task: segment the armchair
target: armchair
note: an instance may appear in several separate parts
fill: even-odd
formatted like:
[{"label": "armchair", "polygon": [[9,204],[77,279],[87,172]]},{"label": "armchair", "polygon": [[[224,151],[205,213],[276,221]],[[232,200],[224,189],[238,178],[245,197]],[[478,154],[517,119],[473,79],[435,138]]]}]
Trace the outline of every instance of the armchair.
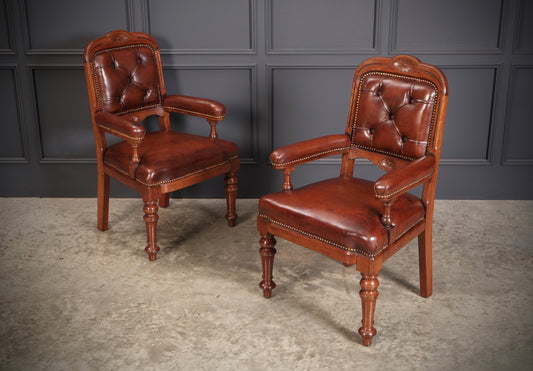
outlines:
[{"label": "armchair", "polygon": [[[414,238],[418,237],[421,297],[429,297],[432,293],[432,225],[435,191],[448,91],[447,81],[442,72],[434,66],[422,63],[416,57],[401,55],[393,58],[377,57],[366,60],[355,71],[347,126],[344,134],[326,136],[288,145],[274,151],[270,156],[273,167],[285,173],[281,192],[265,195],[260,199],[257,226],[260,236],[260,252],[262,264],[263,278],[259,285],[268,299],[276,285],[273,279],[273,266],[276,240],[278,236],[340,261],[346,266],[354,265],[361,274],[362,326],[358,329],[364,345],[369,346],[377,332],[374,326],[374,315],[379,286],[378,275],[384,262]],[[293,189],[291,175],[296,166],[335,154],[342,154],[340,176]],[[387,172],[374,182],[352,176],[356,158],[366,158]],[[421,198],[407,192],[419,185],[423,185]]]},{"label": "armchair", "polygon": [[[160,54],[156,41],[148,34],[118,30],[110,32],[88,44],[84,53],[84,64],[96,145],[97,169],[98,229],[104,231],[108,229],[109,200],[109,184],[110,176],[139,192],[144,203],[144,219],[147,229],[147,245],[145,250],[151,260],[155,260],[159,249],[156,240],[156,226],[158,219],[158,207],[167,207],[169,203],[169,193],[225,173],[225,187],[227,203],[226,218],[229,226],[233,226],[237,217],[235,210],[237,172],[239,168],[238,147],[233,143],[218,138],[216,125],[224,119],[226,110],[223,104],[208,99],[178,95],[167,95],[163,78]],[[209,137],[204,137],[171,131],[169,116],[172,112],[196,116],[207,120],[210,126]],[[160,130],[152,133],[147,133],[142,121],[153,115],[158,116]],[[122,139],[118,143],[107,146],[106,133]]]}]

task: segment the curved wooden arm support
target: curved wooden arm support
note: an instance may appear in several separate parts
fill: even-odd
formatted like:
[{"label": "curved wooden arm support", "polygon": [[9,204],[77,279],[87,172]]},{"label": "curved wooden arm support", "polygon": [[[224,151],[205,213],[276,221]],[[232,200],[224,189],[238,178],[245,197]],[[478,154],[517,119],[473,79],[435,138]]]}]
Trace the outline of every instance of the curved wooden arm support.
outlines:
[{"label": "curved wooden arm support", "polygon": [[349,137],[341,133],[341,135],[333,135],[325,136],[292,144],[279,148],[270,154],[271,161],[274,168],[282,170],[284,174],[284,182],[282,187],[283,191],[292,190],[291,175],[296,166],[325,157],[347,152],[350,148]]},{"label": "curved wooden arm support", "polygon": [[346,152],[350,147],[349,137],[343,133],[339,135],[330,135],[312,139],[292,144],[279,148],[273,152],[270,157],[273,167],[277,169],[282,169],[288,167],[292,167],[326,157]]},{"label": "curved wooden arm support", "polygon": [[219,138],[216,130],[216,126],[218,122],[219,121],[212,120],[208,120],[208,122],[210,126],[210,138],[215,139]]},{"label": "curved wooden arm support", "polygon": [[106,132],[116,136],[129,142],[138,142],[142,141],[146,133],[145,127],[129,118],[112,114],[104,111],[95,112],[95,122],[98,127]]},{"label": "curved wooden arm support", "polygon": [[387,230],[393,229],[394,225],[394,224],[391,213],[392,205],[393,201],[385,201],[383,202],[384,206],[384,211],[380,218],[381,223],[385,226]]},{"label": "curved wooden arm support", "polygon": [[394,199],[397,196],[404,193],[426,181],[426,180],[432,176],[435,168],[435,158],[433,154],[429,154],[394,170],[393,170],[383,175],[375,182],[374,187],[376,198],[389,201]]},{"label": "curved wooden arm support", "polygon": [[137,167],[140,162],[140,158],[138,152],[139,142],[128,142],[131,146],[132,150],[132,156],[129,163],[129,176],[133,178],[135,178],[135,172]]},{"label": "curved wooden arm support", "polygon": [[226,109],[224,105],[218,102],[211,100],[202,98],[180,95],[168,95],[163,100],[163,108],[169,112],[174,112],[205,118],[208,122],[210,126],[210,138],[214,139],[218,138],[216,127],[217,123],[223,120],[225,116]]},{"label": "curved wooden arm support", "polygon": [[284,182],[282,186],[282,190],[284,191],[288,191],[293,189],[292,183],[291,180],[291,175],[292,173],[295,169],[295,167],[286,167],[288,168],[283,168],[282,171],[284,175]]},{"label": "curved wooden arm support", "polygon": [[133,119],[122,116],[118,116],[104,111],[100,111],[95,114],[95,121],[97,126],[102,130],[127,141],[131,145],[132,153],[129,163],[128,173],[130,177],[134,178],[136,169],[141,160],[138,153],[138,148],[146,134],[146,129],[140,124],[139,124]]},{"label": "curved wooden arm support", "polygon": [[223,120],[225,116],[226,110],[225,106],[218,102],[212,100],[196,97],[180,95],[169,95],[163,98],[163,108],[169,112],[176,112],[195,116],[207,119],[209,121],[214,121],[218,122]]},{"label": "curved wooden arm support", "polygon": [[427,181],[433,175],[435,167],[435,158],[433,154],[429,154],[425,156],[399,168],[393,170],[385,174],[375,182],[374,187],[376,198],[384,204],[384,211],[380,218],[383,225],[388,229],[394,228],[394,222],[391,213],[392,206],[396,198],[400,195]]}]

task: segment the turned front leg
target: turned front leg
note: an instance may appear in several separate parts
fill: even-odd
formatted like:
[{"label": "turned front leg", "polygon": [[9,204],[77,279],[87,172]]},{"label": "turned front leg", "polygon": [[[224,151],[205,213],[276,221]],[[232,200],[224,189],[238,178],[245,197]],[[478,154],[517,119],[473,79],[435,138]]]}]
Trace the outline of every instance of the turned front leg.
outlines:
[{"label": "turned front leg", "polygon": [[160,249],[156,243],[156,228],[157,222],[159,218],[157,214],[158,208],[156,200],[144,200],[145,203],[143,208],[144,214],[144,220],[146,224],[147,232],[147,245],[145,251],[149,256],[149,260],[152,261],[156,260],[157,253]]},{"label": "turned front leg", "polygon": [[276,254],[276,250],[274,247],[276,243],[275,238],[270,234],[261,237],[259,241],[261,246],[259,250],[261,257],[263,276],[262,275],[263,280],[260,282],[259,286],[263,289],[264,297],[266,298],[270,298],[273,290],[276,286],[275,282],[272,279],[273,266],[274,256]]},{"label": "turned front leg", "polygon": [[236,206],[235,208],[236,200],[236,193],[238,188],[237,185],[237,176],[232,172],[228,172],[224,179],[225,181],[225,187],[227,206],[227,212],[225,216],[229,226],[233,227],[238,216],[236,213]]},{"label": "turned front leg", "polygon": [[362,325],[358,331],[362,338],[363,345],[368,346],[372,344],[372,338],[378,333],[374,327],[374,316],[376,303],[378,296],[378,290],[379,282],[376,275],[362,273],[362,278],[360,282],[361,289],[359,294],[362,302]]}]

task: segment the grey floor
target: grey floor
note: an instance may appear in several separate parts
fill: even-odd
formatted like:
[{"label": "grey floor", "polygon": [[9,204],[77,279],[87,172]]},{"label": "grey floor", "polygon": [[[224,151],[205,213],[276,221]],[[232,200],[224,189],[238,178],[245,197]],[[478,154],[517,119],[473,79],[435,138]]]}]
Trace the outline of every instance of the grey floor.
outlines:
[{"label": "grey floor", "polygon": [[0,370],[260,370],[345,369],[386,370],[532,370],[533,362],[533,202],[513,201],[436,201],[434,232],[434,295],[426,300],[418,296],[417,247],[412,243],[387,261],[381,273],[375,325],[378,332],[371,347],[363,347],[356,331],[361,318],[358,272],[326,257],[279,239],[274,271],[277,286],[271,299],[264,299],[258,285],[261,274],[258,239],[255,224],[257,200],[238,200],[239,224],[230,230],[224,221],[224,200],[171,200],[171,207],[160,211],[158,242],[162,249],[156,262],[149,262],[143,250],[146,238],[140,199],[111,199],[110,229],[105,233],[96,230],[96,203],[94,199],[22,199],[0,198],[1,227],[0,232]]}]

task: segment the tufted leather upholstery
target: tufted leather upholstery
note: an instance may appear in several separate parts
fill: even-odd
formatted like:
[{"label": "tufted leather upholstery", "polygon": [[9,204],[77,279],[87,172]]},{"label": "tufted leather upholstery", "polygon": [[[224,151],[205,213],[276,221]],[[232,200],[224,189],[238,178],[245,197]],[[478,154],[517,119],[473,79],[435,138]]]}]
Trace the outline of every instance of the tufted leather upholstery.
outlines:
[{"label": "tufted leather upholstery", "polygon": [[436,108],[437,88],[429,81],[411,77],[387,73],[376,72],[368,72],[362,77],[357,97],[355,117],[353,123],[351,137],[352,144],[358,147],[372,150],[403,158],[411,159],[423,157],[430,142],[434,123],[434,113]]},{"label": "tufted leather upholstery", "polygon": [[[108,227],[109,199],[109,181],[110,175],[139,192],[144,202],[144,219],[147,227],[148,243],[145,250],[150,260],[154,260],[159,249],[156,243],[157,201],[162,208],[168,206],[170,193],[225,173],[227,208],[226,218],[229,226],[233,226],[237,217],[235,206],[237,183],[236,173],[239,168],[238,148],[236,144],[217,138],[216,125],[225,118],[226,109],[224,105],[214,100],[182,95],[167,95],[164,83],[159,49],[155,40],[148,34],[118,30],[110,32],[88,44],[84,53],[84,64],[96,144],[98,179],[98,228],[105,231]],[[201,136],[171,131],[170,113],[188,114],[208,120],[209,135]],[[158,116],[161,131],[148,133],[142,122],[149,116]],[[123,140],[110,146],[107,145],[106,134],[115,136]]]},{"label": "tufted leather upholstery", "polygon": [[140,44],[131,46],[110,48],[95,55],[93,61],[93,68],[98,99],[103,110],[112,113],[124,113],[156,105],[161,104],[161,92],[154,50],[149,45]]},{"label": "tufted leather upholstery", "polygon": [[[273,151],[270,157],[274,168],[282,170],[285,176],[282,191],[262,196],[259,202],[257,226],[261,235],[260,248],[264,279],[259,283],[265,297],[269,297],[276,286],[272,279],[272,272],[276,241],[274,236],[281,237],[338,260],[347,266],[355,265],[362,276],[360,293],[363,309],[362,326],[359,330],[365,345],[369,345],[376,334],[373,317],[377,297],[378,275],[383,263],[412,239],[419,237],[421,296],[428,297],[432,293],[431,237],[434,197],[447,98],[447,80],[438,68],[422,63],[414,57],[404,55],[391,58],[375,57],[363,62],[357,69],[354,76],[349,117],[344,134],[329,135],[287,145]],[[341,172],[339,177],[323,180],[294,190],[291,181],[291,174],[297,166],[336,154],[342,154]],[[388,172],[374,182],[353,176],[355,158],[366,158]],[[419,185],[423,185],[422,198],[407,192]]]}]

